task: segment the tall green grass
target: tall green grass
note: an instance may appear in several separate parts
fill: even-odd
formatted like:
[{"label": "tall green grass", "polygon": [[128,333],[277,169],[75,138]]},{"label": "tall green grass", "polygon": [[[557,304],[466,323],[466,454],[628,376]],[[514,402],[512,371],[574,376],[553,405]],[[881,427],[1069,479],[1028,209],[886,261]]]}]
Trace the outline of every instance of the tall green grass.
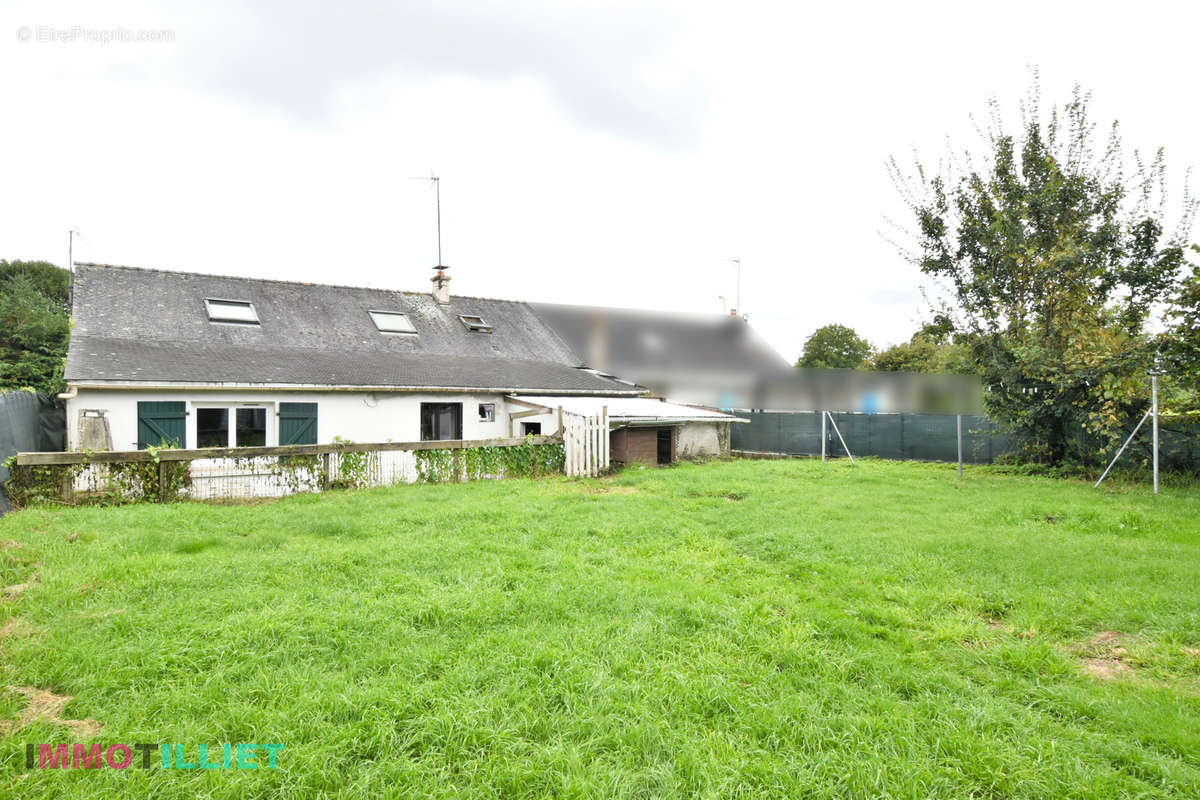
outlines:
[{"label": "tall green grass", "polygon": [[[260,506],[148,505],[108,509],[28,510],[0,519],[0,538],[22,545],[0,551],[4,584],[39,580],[0,611],[23,621],[0,645],[0,683],[74,695],[63,716],[102,722],[101,742],[284,742],[279,770],[25,770],[24,743],[73,740],[67,729],[41,722],[0,739],[0,797],[180,797],[1195,797],[1200,788],[1200,491],[1093,490],[1085,484],[970,470],[963,480],[942,465],[792,461],[725,463],[626,472],[611,480],[487,482],[300,496]],[[16,720],[25,698],[3,695],[0,717]],[[1112,678],[1087,673],[1088,657],[1121,667]]]}]

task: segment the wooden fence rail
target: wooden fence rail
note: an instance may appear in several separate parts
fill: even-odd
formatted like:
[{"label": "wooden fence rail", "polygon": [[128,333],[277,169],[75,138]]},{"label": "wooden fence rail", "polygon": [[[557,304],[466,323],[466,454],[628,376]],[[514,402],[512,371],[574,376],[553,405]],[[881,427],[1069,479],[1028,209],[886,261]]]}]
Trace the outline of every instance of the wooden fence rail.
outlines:
[{"label": "wooden fence rail", "polygon": [[191,461],[201,459],[232,458],[251,458],[269,456],[321,455],[331,453],[358,453],[460,449],[515,446],[527,444],[539,445],[561,443],[562,437],[543,435],[526,438],[516,437],[479,440],[453,440],[282,446],[184,449],[161,448],[153,452],[145,450],[116,451],[27,452],[17,454],[15,464],[20,465],[64,465],[125,463],[162,461]]},{"label": "wooden fence rail", "polygon": [[15,505],[46,501],[74,504],[81,502],[119,503],[177,499],[226,500],[282,496],[302,492],[317,492],[336,487],[359,488],[406,483],[460,481],[543,474],[562,471],[567,448],[562,437],[546,435],[495,439],[305,445],[263,447],[19,453],[7,489]]}]

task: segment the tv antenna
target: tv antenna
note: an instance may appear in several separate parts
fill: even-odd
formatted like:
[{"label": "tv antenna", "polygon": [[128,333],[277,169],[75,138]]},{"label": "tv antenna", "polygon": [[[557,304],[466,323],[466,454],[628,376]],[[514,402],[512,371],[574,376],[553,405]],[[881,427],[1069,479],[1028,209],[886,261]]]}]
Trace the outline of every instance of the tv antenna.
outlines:
[{"label": "tv antenna", "polygon": [[443,270],[447,268],[442,262],[441,222],[440,211],[440,178],[432,170],[429,176],[411,177],[408,179],[413,180],[431,181],[435,190],[436,204],[437,232],[437,248],[438,254],[437,265],[432,269],[439,270]]},{"label": "tv antenna", "polygon": [[736,302],[735,311],[742,308],[741,299],[741,256],[725,259],[725,261],[736,264],[737,271]]}]

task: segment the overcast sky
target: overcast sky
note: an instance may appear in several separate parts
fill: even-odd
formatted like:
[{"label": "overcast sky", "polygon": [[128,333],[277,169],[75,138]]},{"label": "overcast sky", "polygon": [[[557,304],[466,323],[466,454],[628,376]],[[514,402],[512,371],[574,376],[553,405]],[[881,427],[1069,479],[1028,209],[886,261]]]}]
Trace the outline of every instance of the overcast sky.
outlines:
[{"label": "overcast sky", "polygon": [[[794,360],[811,330],[830,321],[851,325],[879,346],[907,339],[923,314],[920,275],[880,236],[885,216],[903,213],[883,167],[887,156],[939,158],[949,139],[970,144],[970,114],[982,112],[990,94],[1014,109],[1036,64],[1047,100],[1062,100],[1077,80],[1092,90],[1099,119],[1120,118],[1129,147],[1164,147],[1173,173],[1200,162],[1195,45],[1200,14],[1190,3],[869,3],[805,5],[779,3],[319,3],[303,0],[248,4],[0,3],[0,148],[5,156],[0,208],[0,258],[66,261],[67,229],[78,227],[77,260],[238,275],[426,290],[436,256],[433,199],[428,183],[408,179],[435,171],[442,177],[444,255],[457,294],[719,313],[736,302],[734,255],[743,262],[741,310],[781,353]],[[134,41],[97,41],[117,27]]]}]

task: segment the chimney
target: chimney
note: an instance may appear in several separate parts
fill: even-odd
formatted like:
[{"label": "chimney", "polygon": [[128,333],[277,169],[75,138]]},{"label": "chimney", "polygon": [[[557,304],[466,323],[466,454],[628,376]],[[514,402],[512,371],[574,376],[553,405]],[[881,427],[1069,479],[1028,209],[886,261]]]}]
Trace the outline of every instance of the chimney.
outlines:
[{"label": "chimney", "polygon": [[448,305],[450,302],[450,296],[448,286],[450,279],[444,272],[442,268],[438,266],[436,275],[431,280],[433,287],[431,293],[434,299],[441,305]]}]

